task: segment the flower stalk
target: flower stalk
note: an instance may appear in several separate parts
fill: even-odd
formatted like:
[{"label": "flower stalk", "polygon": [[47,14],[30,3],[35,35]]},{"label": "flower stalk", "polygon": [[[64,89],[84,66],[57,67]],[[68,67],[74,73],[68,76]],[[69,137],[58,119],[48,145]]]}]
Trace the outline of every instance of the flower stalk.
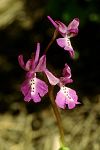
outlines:
[{"label": "flower stalk", "polygon": [[56,29],[55,31],[52,38],[46,48],[44,52],[44,54],[46,54],[48,50],[56,38],[58,34],[58,31]]},{"label": "flower stalk", "polygon": [[59,111],[55,102],[53,91],[53,86],[50,86],[49,92],[49,96],[52,106],[54,113],[57,121],[58,129],[59,127],[60,138],[61,146],[62,146],[66,145],[63,143],[65,143],[64,138],[64,133],[62,125],[61,117]]},{"label": "flower stalk", "polygon": [[[49,97],[51,102],[55,117],[57,121],[58,129],[59,129],[60,137],[61,147],[65,145],[64,142],[65,144],[64,137],[64,133],[61,121],[61,117],[59,111],[55,102],[53,91],[54,87],[52,86],[49,87],[49,91],[48,94],[49,92]],[[44,54],[46,54],[48,50],[56,38],[58,34],[58,32],[56,29],[52,38],[46,48],[44,52]]]}]

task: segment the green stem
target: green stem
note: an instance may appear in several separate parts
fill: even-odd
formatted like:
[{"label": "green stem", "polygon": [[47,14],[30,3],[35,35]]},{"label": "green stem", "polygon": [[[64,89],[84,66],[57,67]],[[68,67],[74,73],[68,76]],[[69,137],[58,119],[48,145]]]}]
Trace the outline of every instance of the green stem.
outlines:
[{"label": "green stem", "polygon": [[50,87],[49,95],[51,102],[54,113],[56,118],[59,130],[60,136],[61,146],[64,146],[64,142],[65,144],[64,139],[64,133],[62,125],[61,121],[62,123],[61,118],[61,117],[58,109],[56,105],[53,93],[53,86]]}]

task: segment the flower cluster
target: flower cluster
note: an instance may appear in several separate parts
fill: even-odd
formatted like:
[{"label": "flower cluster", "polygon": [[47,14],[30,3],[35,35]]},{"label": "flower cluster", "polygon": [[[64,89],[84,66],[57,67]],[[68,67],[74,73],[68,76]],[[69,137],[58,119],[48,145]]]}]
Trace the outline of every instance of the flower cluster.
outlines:
[{"label": "flower cluster", "polygon": [[[46,82],[38,78],[37,77],[37,73],[39,73],[41,72],[46,75],[47,78],[49,82],[52,86],[59,86],[60,89],[57,94],[55,98],[55,101],[58,107],[59,107],[63,109],[66,107],[66,104],[70,110],[76,106],[76,104],[79,104],[78,99],[78,95],[77,97],[76,91],[70,88],[66,87],[66,84],[74,82],[73,81],[71,78],[71,70],[67,63],[65,66],[62,72],[62,76],[59,78],[56,77],[47,69],[46,64],[46,54],[45,54],[41,57],[39,57],[40,51],[40,43],[37,43],[37,47],[36,49],[35,56],[31,56],[33,57],[27,61],[25,65],[23,58],[23,55],[19,55],[18,58],[19,63],[22,69],[23,68],[26,72],[26,78],[24,82],[22,83],[21,88],[21,92],[22,92],[24,96],[24,100],[28,102],[31,100],[32,100],[36,103],[41,101],[41,98],[49,92],[48,90],[48,86]],[[78,32],[78,28],[79,22],[78,18],[75,18],[68,26],[68,28],[66,25],[59,21],[54,21],[49,15],[48,18],[53,25],[55,27],[57,32],[61,34],[62,38],[59,38],[56,40],[58,45],[68,51],[71,57],[73,58],[74,54],[74,51],[71,45],[70,38],[71,37],[75,36]]]}]

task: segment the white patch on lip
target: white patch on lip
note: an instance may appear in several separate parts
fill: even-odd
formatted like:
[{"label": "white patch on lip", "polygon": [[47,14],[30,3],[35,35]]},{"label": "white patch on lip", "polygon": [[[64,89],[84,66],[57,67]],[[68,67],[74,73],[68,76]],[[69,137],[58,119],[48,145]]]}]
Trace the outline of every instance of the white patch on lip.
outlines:
[{"label": "white patch on lip", "polygon": [[73,100],[69,94],[69,89],[67,87],[63,86],[61,88],[62,93],[64,94],[67,99],[69,99],[69,101],[73,101]]},{"label": "white patch on lip", "polygon": [[71,47],[70,37],[67,35],[65,37],[68,47]]},{"label": "white patch on lip", "polygon": [[34,94],[35,92],[36,80],[37,79],[33,78],[29,81],[31,88],[31,94]]}]

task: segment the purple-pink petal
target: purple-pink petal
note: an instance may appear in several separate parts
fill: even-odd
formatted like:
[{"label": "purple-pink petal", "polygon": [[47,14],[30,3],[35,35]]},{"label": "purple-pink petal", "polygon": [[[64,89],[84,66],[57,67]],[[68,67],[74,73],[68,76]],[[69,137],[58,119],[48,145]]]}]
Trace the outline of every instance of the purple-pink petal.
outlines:
[{"label": "purple-pink petal", "polygon": [[41,72],[45,70],[46,68],[46,55],[43,55],[39,60],[39,61],[35,69],[35,72]]},{"label": "purple-pink petal", "polygon": [[66,104],[67,106],[68,104],[68,108],[70,109],[72,109],[77,105],[75,104],[79,104],[78,99],[78,97],[76,93],[73,89],[68,88],[64,86],[62,86],[60,90],[57,94],[55,102],[56,102],[57,106],[59,106],[59,107],[64,109]]},{"label": "purple-pink petal", "polygon": [[71,69],[70,68],[66,63],[65,66],[63,70],[62,74],[64,77],[71,78]]},{"label": "purple-pink petal", "polygon": [[73,90],[69,88],[69,94],[74,101],[76,103],[77,103],[78,97],[75,90]]},{"label": "purple-pink petal", "polygon": [[67,26],[63,23],[60,21],[55,21],[58,26],[57,29],[61,34],[63,36],[65,36],[65,34],[67,31]]},{"label": "purple-pink petal", "polygon": [[74,56],[74,51],[71,45],[71,43],[69,39],[67,37],[67,36],[64,38],[59,38],[56,40],[58,45],[63,48],[65,48],[63,49],[69,51],[71,57],[73,58]]},{"label": "purple-pink petal", "polygon": [[66,34],[70,34],[71,37],[75,36],[75,34],[76,36],[78,32],[79,20],[80,19],[77,18],[73,19],[73,20],[68,26],[67,31],[68,33]]},{"label": "purple-pink petal", "polygon": [[29,102],[31,99],[31,94],[30,89],[26,94],[24,98],[24,101]]},{"label": "purple-pink petal", "polygon": [[31,90],[31,96],[34,102],[36,102],[36,103],[41,101],[41,97],[43,97],[48,91],[48,87],[45,82],[37,78],[35,78],[34,81],[34,91]]},{"label": "purple-pink petal", "polygon": [[26,70],[30,70],[32,63],[32,59],[29,59],[26,63],[25,68]]},{"label": "purple-pink petal", "polygon": [[21,86],[21,90],[24,96],[25,96],[24,99],[24,100],[28,102],[29,102],[32,98],[35,103],[36,103],[41,101],[41,97],[43,97],[48,91],[48,87],[45,82],[35,77],[30,79],[25,80]]},{"label": "purple-pink petal", "polygon": [[56,40],[58,45],[63,48],[65,48],[66,44],[66,39],[64,38],[59,38]]},{"label": "purple-pink petal", "polygon": [[73,109],[74,108],[76,104],[75,105],[74,101],[70,101],[68,104],[68,108],[71,109]]},{"label": "purple-pink petal", "polygon": [[62,84],[63,85],[67,84],[68,83],[72,83],[73,81],[71,78],[71,69],[70,68],[66,63],[62,73],[63,77],[60,77],[60,81]]},{"label": "purple-pink petal", "polygon": [[70,83],[74,82],[73,81],[73,80],[67,77],[60,77],[60,82],[64,85]]},{"label": "purple-pink petal", "polygon": [[48,91],[48,87],[45,82],[37,78],[33,78],[33,80],[32,78],[30,83],[31,87],[31,98],[32,98],[34,102],[40,102],[42,96],[43,97]]},{"label": "purple-pink petal", "polygon": [[77,18],[73,19],[73,22],[72,20],[68,26],[68,30],[75,29],[77,29],[79,25],[79,20],[80,19]]},{"label": "purple-pink petal", "polygon": [[67,38],[59,38],[57,39],[57,43],[58,45],[66,50],[72,51],[73,49],[71,45],[71,44],[70,40],[66,37]]},{"label": "purple-pink petal", "polygon": [[41,98],[38,93],[36,94],[32,94],[31,92],[31,100],[32,98],[35,103],[42,101],[41,100]]},{"label": "purple-pink petal", "polygon": [[66,102],[67,105],[68,103],[68,108],[71,109],[75,107],[77,103],[78,104],[79,104],[78,99],[78,97],[75,90],[69,88],[65,88],[67,89]]},{"label": "purple-pink petal", "polygon": [[47,16],[47,17],[54,26],[56,29],[58,26],[54,20],[49,16]]},{"label": "purple-pink petal", "polygon": [[55,84],[59,83],[59,79],[54,76],[48,69],[45,69],[45,73],[48,79],[50,84],[53,85],[57,85]]},{"label": "purple-pink petal", "polygon": [[22,69],[26,70],[25,65],[23,58],[23,55],[19,55],[18,58],[19,66],[20,64],[21,68],[24,68]]},{"label": "purple-pink petal", "polygon": [[60,90],[57,94],[55,102],[56,102],[57,106],[63,109],[66,107],[66,99],[64,95]]},{"label": "purple-pink petal", "polygon": [[34,70],[37,65],[39,60],[40,48],[40,43],[37,43],[37,47],[35,55],[35,59],[33,56],[32,65],[32,69]]},{"label": "purple-pink petal", "polygon": [[21,91],[25,97],[26,93],[27,94],[30,89],[30,87],[29,80],[26,80],[22,83],[21,87]]},{"label": "purple-pink petal", "polygon": [[70,53],[71,58],[74,58],[75,55],[74,50],[69,50],[69,55]]},{"label": "purple-pink petal", "polygon": [[24,96],[24,100],[28,102],[29,102],[32,98],[35,103],[36,103],[41,101],[41,97],[42,97],[48,92],[48,88],[44,81],[43,81],[39,79],[35,78],[35,91],[33,92],[31,88],[31,85],[29,80],[24,81],[24,82],[21,87],[21,90],[25,97]]},{"label": "purple-pink petal", "polygon": [[32,89],[30,87],[29,80],[26,80],[22,83],[21,88],[21,92],[22,92],[24,96],[24,100],[28,102],[31,100],[31,93],[30,89]]},{"label": "purple-pink petal", "polygon": [[47,17],[53,25],[53,26],[57,29],[58,33],[59,31],[62,36],[66,36],[65,35],[67,31],[67,28],[65,24],[60,21],[56,21],[58,20],[54,21],[50,16],[47,16]]},{"label": "purple-pink petal", "polygon": [[42,97],[48,92],[48,88],[47,84],[43,81],[37,78],[36,79],[36,87],[37,91],[35,92],[40,93],[38,94]]}]

